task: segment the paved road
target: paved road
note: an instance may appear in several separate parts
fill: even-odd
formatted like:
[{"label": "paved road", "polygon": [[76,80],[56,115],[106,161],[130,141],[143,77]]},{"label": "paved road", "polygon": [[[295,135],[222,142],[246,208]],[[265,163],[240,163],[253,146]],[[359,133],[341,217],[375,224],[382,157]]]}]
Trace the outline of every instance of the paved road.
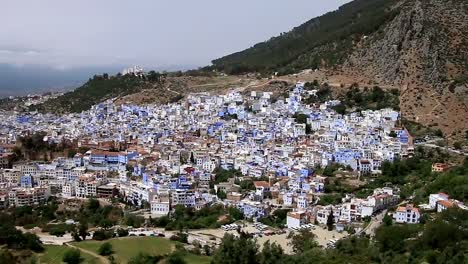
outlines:
[{"label": "paved road", "polygon": [[383,211],[374,217],[371,218],[371,221],[367,227],[361,231],[370,236],[373,237],[375,234],[376,229],[382,224],[382,221],[387,212],[387,210],[385,210]]}]

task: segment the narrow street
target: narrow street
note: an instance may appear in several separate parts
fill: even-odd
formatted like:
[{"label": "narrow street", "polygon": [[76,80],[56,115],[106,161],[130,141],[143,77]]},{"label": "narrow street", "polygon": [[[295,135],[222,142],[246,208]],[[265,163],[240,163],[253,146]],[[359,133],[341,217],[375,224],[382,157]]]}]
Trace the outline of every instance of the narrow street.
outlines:
[{"label": "narrow street", "polygon": [[368,226],[361,231],[361,233],[364,232],[364,233],[373,237],[375,234],[376,229],[382,224],[382,221],[387,212],[387,210],[384,210],[377,215],[371,218],[371,221]]}]

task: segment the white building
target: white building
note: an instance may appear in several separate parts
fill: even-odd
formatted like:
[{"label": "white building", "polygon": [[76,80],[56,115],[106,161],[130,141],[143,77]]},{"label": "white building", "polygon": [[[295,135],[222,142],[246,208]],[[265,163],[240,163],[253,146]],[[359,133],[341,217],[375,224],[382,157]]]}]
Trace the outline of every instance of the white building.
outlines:
[{"label": "white building", "polygon": [[439,213],[444,211],[450,208],[459,208],[463,210],[468,210],[468,207],[466,206],[461,202],[457,200],[451,199],[449,200],[443,200],[437,201],[437,212]]},{"label": "white building", "polygon": [[49,198],[50,194],[50,189],[41,187],[34,187],[32,188],[15,188],[11,190],[8,194],[8,202],[10,206],[28,206],[37,205],[44,202]]},{"label": "white building", "polygon": [[152,198],[150,202],[151,214],[154,215],[168,215],[170,211],[170,202],[169,195],[168,193],[166,194],[155,194]]},{"label": "white building", "polygon": [[264,181],[254,181],[254,185],[256,189],[255,194],[261,197],[264,197],[265,193],[270,191],[270,184],[268,182]]},{"label": "white building", "polygon": [[76,189],[75,184],[71,182],[66,182],[62,187],[62,197],[66,198],[70,198],[75,197],[76,193]]},{"label": "white building", "polygon": [[289,229],[296,228],[300,227],[306,223],[306,215],[304,211],[301,211],[297,212],[289,212],[287,215],[287,226]]},{"label": "white building", "polygon": [[283,196],[283,204],[286,206],[291,206],[293,205],[294,197],[293,199],[293,194],[291,193],[285,193]]},{"label": "white building", "polygon": [[395,213],[394,214],[394,218],[397,223],[410,223],[412,224],[419,223],[420,216],[421,216],[418,208],[416,208],[411,204],[409,204],[403,207],[398,207]]},{"label": "white building", "polygon": [[178,204],[183,205],[187,207],[195,207],[195,196],[194,191],[190,190],[177,189],[171,192],[171,202],[173,206],[180,205]]},{"label": "white building", "polygon": [[301,196],[297,197],[297,208],[302,209],[306,209],[308,206],[308,200],[306,196]]},{"label": "white building", "polygon": [[431,209],[436,209],[438,201],[446,201],[450,198],[449,197],[447,194],[443,193],[439,193],[435,194],[430,194],[429,197],[429,205]]},{"label": "white building", "polygon": [[125,75],[132,74],[136,76],[142,76],[144,73],[144,71],[142,67],[138,66],[132,66],[134,67],[127,68],[122,71],[122,75]]}]

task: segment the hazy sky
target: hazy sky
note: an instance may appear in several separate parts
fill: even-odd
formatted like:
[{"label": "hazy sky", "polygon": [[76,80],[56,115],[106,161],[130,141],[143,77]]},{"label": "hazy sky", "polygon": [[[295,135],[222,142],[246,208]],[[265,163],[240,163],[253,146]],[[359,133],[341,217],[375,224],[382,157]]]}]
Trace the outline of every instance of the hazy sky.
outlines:
[{"label": "hazy sky", "polygon": [[208,65],[211,60],[249,47],[256,43],[289,30],[316,16],[335,9],[348,0],[164,0],[30,0],[3,1],[0,12],[0,62],[18,65],[33,64],[47,65],[56,68],[67,68],[81,66],[99,66],[117,64],[131,65],[136,64],[152,67],[171,65]]}]

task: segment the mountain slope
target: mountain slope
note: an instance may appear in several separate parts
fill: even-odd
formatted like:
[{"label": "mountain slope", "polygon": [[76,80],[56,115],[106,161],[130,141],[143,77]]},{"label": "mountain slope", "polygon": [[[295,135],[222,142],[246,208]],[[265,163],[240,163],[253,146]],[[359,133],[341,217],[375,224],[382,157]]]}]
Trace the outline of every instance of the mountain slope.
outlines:
[{"label": "mountain slope", "polygon": [[33,107],[33,110],[37,110],[47,112],[79,112],[90,109],[94,105],[103,101],[117,97],[139,92],[144,89],[152,86],[147,82],[140,78],[130,75],[120,76],[96,75],[83,85],[73,91],[64,94],[56,98],[49,100],[42,104]]},{"label": "mountain slope", "polygon": [[374,33],[358,44],[339,70],[350,76],[363,76],[376,83],[396,85],[401,87],[401,108],[404,115],[410,119],[428,125],[438,127],[450,136],[462,136],[467,129],[468,117],[468,87],[466,83],[468,72],[468,1],[456,0],[429,0],[423,1],[402,1],[399,14],[382,28],[381,33]]},{"label": "mountain slope", "polygon": [[468,127],[468,1],[464,0],[356,0],[341,7],[336,11],[311,20],[287,33],[259,44],[251,48],[213,61],[214,68],[232,73],[250,71],[292,73],[311,68],[324,70],[329,74],[337,74],[360,83],[365,84],[400,87],[401,107],[404,117],[431,126],[440,128],[447,135],[457,137],[464,135]]},{"label": "mountain slope", "polygon": [[[138,77],[131,75],[123,75],[108,76],[107,74],[101,75],[96,75],[83,85],[72,91],[38,105],[31,106],[29,110],[37,110],[43,112],[53,112],[58,113],[79,112],[88,110],[94,105],[109,99],[113,99],[115,103],[145,104],[150,103],[156,103],[163,104],[180,100],[189,93],[210,92],[222,91],[244,85],[246,81],[236,76],[219,76],[211,72],[193,71],[188,71],[184,73],[178,72],[174,72],[166,74],[161,74],[151,71],[143,77]],[[0,99],[0,107],[2,103]]]},{"label": "mountain slope", "polygon": [[215,67],[230,73],[235,73],[245,71],[279,71],[284,74],[307,68],[317,68],[323,65],[334,65],[341,62],[351,50],[353,43],[364,35],[376,31],[386,22],[392,19],[397,13],[394,7],[398,0],[356,0],[342,6],[337,10],[311,20],[285,34],[273,38],[268,41],[261,43],[241,52],[235,53],[213,61]]}]

